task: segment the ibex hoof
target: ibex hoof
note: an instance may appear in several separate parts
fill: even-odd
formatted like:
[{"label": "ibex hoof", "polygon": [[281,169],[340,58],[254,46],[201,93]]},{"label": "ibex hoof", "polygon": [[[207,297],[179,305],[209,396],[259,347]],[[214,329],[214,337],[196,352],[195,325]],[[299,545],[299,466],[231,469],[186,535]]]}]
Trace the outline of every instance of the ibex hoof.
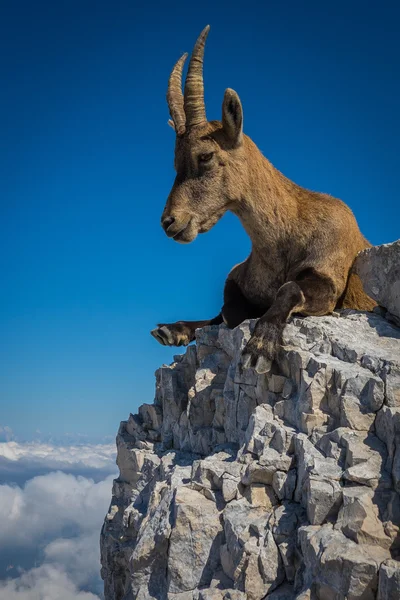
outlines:
[{"label": "ibex hoof", "polygon": [[171,324],[159,324],[158,327],[152,330],[151,334],[160,344],[168,346],[185,346],[189,344],[191,340],[190,335],[190,331],[184,324],[180,323],[175,323]]},{"label": "ibex hoof", "polygon": [[156,328],[151,331],[151,334],[160,344],[165,345],[174,345],[173,337],[171,333],[167,327],[166,326],[162,326],[157,328]]},{"label": "ibex hoof", "polygon": [[257,324],[259,331],[255,330],[253,334],[243,350],[241,363],[243,369],[250,368],[254,368],[256,372],[260,374],[269,372],[272,366],[272,362],[276,356],[280,343],[280,328],[270,323],[262,323],[259,325]]},{"label": "ibex hoof", "polygon": [[255,356],[250,353],[243,353],[241,363],[243,369],[251,368],[252,366],[258,374],[263,374],[271,371],[272,361],[267,358],[263,356]]}]

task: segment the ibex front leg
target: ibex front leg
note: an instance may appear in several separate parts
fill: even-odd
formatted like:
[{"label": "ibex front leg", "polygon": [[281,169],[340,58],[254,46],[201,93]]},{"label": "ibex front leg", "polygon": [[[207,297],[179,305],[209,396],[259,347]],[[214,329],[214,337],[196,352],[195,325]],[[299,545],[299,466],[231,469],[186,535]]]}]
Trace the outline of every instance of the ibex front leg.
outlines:
[{"label": "ibex front leg", "polygon": [[214,325],[221,324],[223,321],[221,314],[211,320],[191,321],[180,321],[170,324],[159,324],[151,333],[156,340],[163,345],[172,346],[186,346],[195,339],[195,330],[209,325]]},{"label": "ibex front leg", "polygon": [[163,345],[176,346],[187,345],[195,339],[195,330],[209,325],[219,325],[224,321],[229,328],[234,328],[246,319],[260,316],[261,312],[247,301],[236,282],[228,278],[225,284],[224,293],[224,303],[221,312],[218,316],[211,320],[193,321],[180,321],[170,324],[159,324],[157,328],[150,332],[156,340]]},{"label": "ibex front leg", "polygon": [[298,274],[294,281],[290,281],[281,286],[272,305],[256,324],[254,331],[242,354],[242,368],[254,367],[258,373],[264,373],[268,371],[279,347],[282,343],[282,334],[287,320],[292,313],[300,313],[304,315],[322,315],[330,313],[334,310],[338,295],[336,288],[332,279],[322,275],[310,268],[304,270]]}]

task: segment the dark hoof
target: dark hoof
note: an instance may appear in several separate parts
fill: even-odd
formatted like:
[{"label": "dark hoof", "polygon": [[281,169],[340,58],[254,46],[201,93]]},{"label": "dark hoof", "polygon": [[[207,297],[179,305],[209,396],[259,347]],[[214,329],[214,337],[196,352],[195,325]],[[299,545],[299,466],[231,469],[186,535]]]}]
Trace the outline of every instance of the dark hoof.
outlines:
[{"label": "dark hoof", "polygon": [[151,331],[151,335],[161,344],[167,346],[187,346],[191,341],[191,333],[188,327],[180,323],[176,323],[172,324],[159,324],[158,327]]},{"label": "dark hoof", "polygon": [[[261,327],[257,324],[256,329],[242,352],[242,369],[253,368],[257,373],[262,374],[270,371],[274,360],[281,342],[281,327],[270,323],[266,324],[262,324]],[[259,326],[259,331],[256,330]]]},{"label": "dark hoof", "polygon": [[173,337],[171,332],[170,331],[167,326],[164,325],[156,328],[151,331],[151,335],[161,344],[167,346],[174,345]]},{"label": "dark hoof", "polygon": [[242,369],[254,368],[258,374],[264,374],[270,371],[272,365],[272,361],[266,357],[261,355],[254,355],[253,353],[249,353],[243,352],[241,361]]}]

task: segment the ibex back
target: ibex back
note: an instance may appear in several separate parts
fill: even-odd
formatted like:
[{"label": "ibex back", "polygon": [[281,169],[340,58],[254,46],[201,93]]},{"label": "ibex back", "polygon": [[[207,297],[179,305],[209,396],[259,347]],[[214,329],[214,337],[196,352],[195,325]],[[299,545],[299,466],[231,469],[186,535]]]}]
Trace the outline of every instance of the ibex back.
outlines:
[{"label": "ibex back", "polygon": [[179,58],[170,75],[167,96],[172,125],[176,133],[175,160],[176,178],[162,214],[161,223],[168,237],[182,243],[190,243],[200,233],[205,233],[229,210],[239,217],[252,242],[251,256],[230,271],[225,285],[223,306],[220,315],[210,320],[190,322],[182,320],[172,324],[159,324],[152,334],[162,345],[186,345],[194,339],[196,328],[224,322],[232,329],[247,318],[259,318],[252,336],[243,352],[242,367],[255,367],[258,372],[267,372],[281,342],[284,325],[292,312],[304,315],[325,315],[337,308],[371,310],[375,303],[364,293],[360,280],[350,271],[357,253],[370,245],[361,233],[351,210],[341,201],[328,195],[307,190],[287,179],[264,157],[249,137],[243,134],[243,113],[240,99],[235,91],[227,88],[223,100],[221,121],[207,121],[204,101],[203,68],[204,46],[209,29],[208,25],[197,40],[190,61],[183,95],[182,90],[182,71],[187,54]]}]

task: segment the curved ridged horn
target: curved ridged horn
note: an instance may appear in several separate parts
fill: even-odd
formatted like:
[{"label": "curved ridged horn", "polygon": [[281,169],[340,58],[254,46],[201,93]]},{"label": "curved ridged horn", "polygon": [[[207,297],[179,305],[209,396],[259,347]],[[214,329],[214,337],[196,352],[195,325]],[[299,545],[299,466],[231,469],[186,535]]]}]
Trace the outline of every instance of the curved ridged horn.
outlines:
[{"label": "curved ridged horn", "polygon": [[206,121],[206,115],[204,99],[203,66],[204,49],[206,40],[210,27],[208,24],[201,33],[196,43],[191,57],[185,82],[184,97],[184,109],[186,116],[186,126],[190,127]]},{"label": "curved ridged horn", "polygon": [[168,82],[167,99],[170,115],[174,124],[175,130],[178,136],[185,132],[185,123],[184,100],[182,90],[182,73],[185,61],[188,55],[186,52],[176,63],[172,71]]}]

